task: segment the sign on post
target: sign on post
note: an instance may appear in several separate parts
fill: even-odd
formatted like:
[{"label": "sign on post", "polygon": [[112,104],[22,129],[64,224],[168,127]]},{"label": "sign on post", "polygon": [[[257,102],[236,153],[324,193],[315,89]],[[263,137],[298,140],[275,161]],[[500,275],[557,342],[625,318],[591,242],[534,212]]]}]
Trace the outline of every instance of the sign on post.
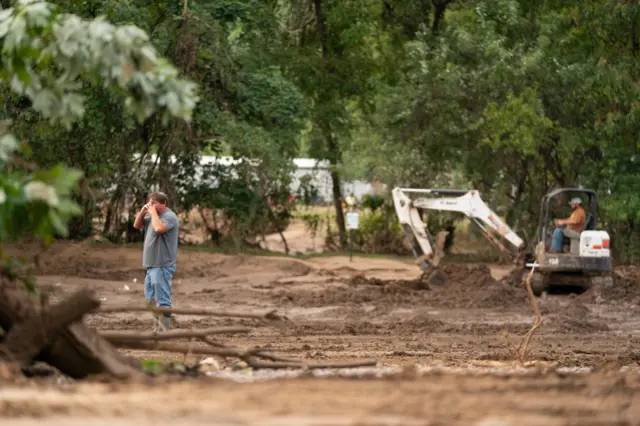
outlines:
[{"label": "sign on post", "polygon": [[347,230],[358,229],[359,221],[359,216],[357,212],[347,212],[346,217],[346,226]]},{"label": "sign on post", "polygon": [[352,253],[353,231],[358,229],[359,221],[359,217],[357,212],[351,211],[346,213],[346,229],[349,230],[350,237],[349,240],[349,253],[350,263],[352,260]]}]

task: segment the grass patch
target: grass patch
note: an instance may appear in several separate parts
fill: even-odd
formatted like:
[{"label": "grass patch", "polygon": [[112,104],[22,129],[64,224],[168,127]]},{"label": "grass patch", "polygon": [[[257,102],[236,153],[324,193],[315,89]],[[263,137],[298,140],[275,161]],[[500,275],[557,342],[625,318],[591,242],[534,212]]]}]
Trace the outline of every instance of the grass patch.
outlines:
[{"label": "grass patch", "polygon": [[143,372],[156,376],[158,376],[168,372],[173,373],[184,373],[188,370],[182,363],[176,362],[165,363],[165,362],[157,360],[144,359],[140,361]]}]

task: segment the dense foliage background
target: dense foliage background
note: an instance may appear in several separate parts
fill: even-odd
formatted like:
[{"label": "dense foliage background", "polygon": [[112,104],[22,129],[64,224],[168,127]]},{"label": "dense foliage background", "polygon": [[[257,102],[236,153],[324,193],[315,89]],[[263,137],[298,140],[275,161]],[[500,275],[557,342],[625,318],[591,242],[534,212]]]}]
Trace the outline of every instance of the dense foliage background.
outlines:
[{"label": "dense foliage background", "polygon": [[[35,98],[15,89],[13,75],[25,76],[17,58],[33,55],[41,46],[26,46],[17,53],[11,50],[9,28],[1,27],[4,76],[1,88],[5,100],[0,114],[11,121],[15,140],[29,142],[20,157],[45,169],[61,164],[83,172],[77,190],[71,195],[83,212],[71,220],[69,237],[82,239],[92,233],[96,222],[110,239],[133,238],[125,212],[136,212],[153,184],[168,192],[178,209],[205,208],[220,212],[237,244],[267,229],[281,232],[291,214],[287,188],[292,158],[306,156],[329,160],[334,184],[335,222],[339,242],[346,241],[340,183],[345,178],[376,179],[386,185],[475,187],[522,234],[532,239],[541,196],[554,187],[583,185],[600,191],[603,226],[612,234],[617,260],[634,261],[640,253],[640,187],[638,161],[640,138],[640,3],[632,0],[553,1],[527,0],[218,0],[211,2],[126,0],[59,0],[59,10],[90,20],[102,16],[116,25],[135,25],[146,32],[156,50],[198,87],[198,101],[189,122],[178,112],[180,100],[170,97],[162,104],[175,109],[174,119],[136,107],[132,115],[122,101],[123,89],[95,84],[95,73],[81,72],[74,76],[75,90],[85,98],[83,115],[66,126],[50,119],[54,111],[44,98]],[[213,164],[202,169],[197,166],[201,154],[230,155],[244,160],[231,170]],[[397,225],[387,218],[376,219],[383,232],[395,232]],[[222,225],[210,224],[213,239]],[[46,61],[41,67],[60,66]],[[63,56],[64,49],[49,54]],[[12,3],[2,0],[4,10]]]}]

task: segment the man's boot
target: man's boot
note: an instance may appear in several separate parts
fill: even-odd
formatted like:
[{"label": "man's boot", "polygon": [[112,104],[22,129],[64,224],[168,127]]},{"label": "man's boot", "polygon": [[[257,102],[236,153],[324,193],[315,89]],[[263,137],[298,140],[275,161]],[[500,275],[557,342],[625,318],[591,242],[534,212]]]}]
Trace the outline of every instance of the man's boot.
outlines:
[{"label": "man's boot", "polygon": [[[160,316],[161,314],[157,312],[152,311],[151,313],[152,323],[151,332],[156,332],[161,331],[160,328],[160,323],[161,319]],[[147,302],[148,307],[155,307],[156,305],[154,300]]]},{"label": "man's boot", "polygon": [[162,329],[165,330],[169,330],[171,326],[171,313],[165,313],[161,315],[162,325]]}]

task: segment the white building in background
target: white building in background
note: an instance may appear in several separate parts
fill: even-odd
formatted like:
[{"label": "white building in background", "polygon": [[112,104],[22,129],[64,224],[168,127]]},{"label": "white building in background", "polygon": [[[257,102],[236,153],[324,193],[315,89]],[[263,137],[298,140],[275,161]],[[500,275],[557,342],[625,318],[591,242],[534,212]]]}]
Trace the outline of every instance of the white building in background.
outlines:
[{"label": "white building in background", "polygon": [[[331,203],[333,199],[332,188],[332,181],[329,169],[329,162],[325,160],[323,161],[310,158],[297,158],[293,160],[295,169],[290,190],[296,195],[302,178],[307,175],[311,176],[311,183],[319,192],[319,203]],[[351,181],[342,181],[342,195],[345,196],[351,194],[358,199],[367,194],[373,194],[377,190],[371,182],[356,180]],[[201,156],[200,165],[220,164],[224,166],[233,166],[241,160],[228,156],[223,156],[219,157],[211,156]],[[151,163],[156,162],[156,154],[150,154],[148,158]],[[197,179],[200,171],[196,169],[196,176],[193,176]],[[138,159],[140,155],[136,154],[133,159]],[[174,162],[176,158],[172,157],[169,161]]]},{"label": "white building in background", "polygon": [[[294,158],[295,169],[291,188],[292,192],[296,193],[300,185],[301,179],[308,174],[312,178],[311,182],[313,186],[317,188],[319,192],[320,202],[329,203],[333,200],[332,187],[332,181],[329,169],[329,161],[322,161],[310,158]],[[355,180],[342,182],[342,192],[344,196],[352,194],[359,199],[364,195],[373,193],[373,187],[371,183],[364,181]]]}]

